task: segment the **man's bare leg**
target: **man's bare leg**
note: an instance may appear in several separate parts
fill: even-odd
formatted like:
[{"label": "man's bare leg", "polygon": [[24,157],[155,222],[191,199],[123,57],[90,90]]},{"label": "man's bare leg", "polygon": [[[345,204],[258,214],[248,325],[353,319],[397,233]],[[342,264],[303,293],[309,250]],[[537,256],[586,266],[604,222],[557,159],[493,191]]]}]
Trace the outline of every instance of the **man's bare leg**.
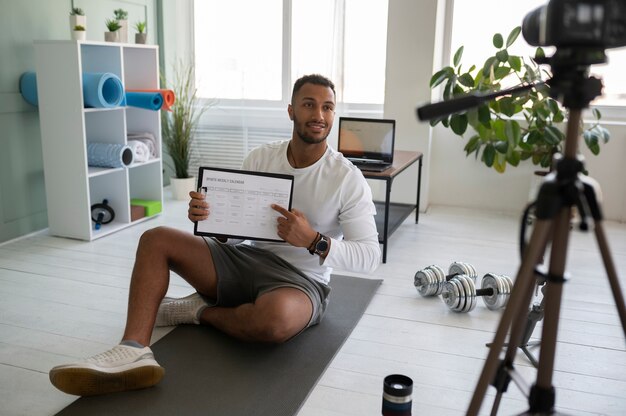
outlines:
[{"label": "man's bare leg", "polygon": [[214,327],[232,336],[245,341],[250,341],[274,343],[281,343],[288,340],[303,330],[311,319],[313,309],[311,301],[305,293],[297,288],[283,287],[263,294],[253,303],[244,304],[234,308],[214,307],[204,309],[200,317],[200,322]]},{"label": "man's bare leg", "polygon": [[170,270],[176,272],[200,293],[213,298],[216,296],[216,282],[215,271],[210,252],[204,240],[196,236],[172,228],[158,227],[147,231],[143,234],[138,245],[136,258],[131,280],[127,318],[123,340],[130,340],[138,342],[143,345],[149,345],[158,309],[161,301],[166,294],[170,279]]}]

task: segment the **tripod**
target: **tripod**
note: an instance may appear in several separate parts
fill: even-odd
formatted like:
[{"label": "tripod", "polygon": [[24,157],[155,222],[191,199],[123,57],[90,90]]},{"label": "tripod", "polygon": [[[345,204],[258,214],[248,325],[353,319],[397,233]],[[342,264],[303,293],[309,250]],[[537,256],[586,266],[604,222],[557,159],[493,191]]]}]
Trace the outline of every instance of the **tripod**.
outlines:
[{"label": "tripod", "polygon": [[[587,215],[594,219],[594,231],[624,332],[626,337],[626,309],[617,274],[608,246],[602,222],[602,214],[592,185],[582,176],[583,164],[578,157],[578,131],[582,110],[600,93],[602,85],[600,80],[586,76],[587,71],[581,68],[572,72],[564,65],[556,70],[550,87],[559,98],[563,98],[564,106],[570,109],[563,156],[556,158],[555,171],[547,176],[541,186],[536,203],[536,221],[515,282],[511,297],[501,319],[467,413],[472,416],[478,414],[488,386],[493,385],[497,391],[491,414],[496,414],[503,394],[512,380],[528,398],[529,406],[528,414],[554,414],[555,392],[552,381],[561,300],[570,227],[570,221],[573,205],[577,206],[585,227]],[[516,351],[520,346],[527,326],[526,312],[531,301],[535,284],[535,267],[541,260],[550,242],[551,244],[549,266],[544,290],[544,321],[541,340],[541,353],[538,361],[536,382],[529,388],[513,365]],[[510,334],[504,358],[499,358],[509,328]]]}]

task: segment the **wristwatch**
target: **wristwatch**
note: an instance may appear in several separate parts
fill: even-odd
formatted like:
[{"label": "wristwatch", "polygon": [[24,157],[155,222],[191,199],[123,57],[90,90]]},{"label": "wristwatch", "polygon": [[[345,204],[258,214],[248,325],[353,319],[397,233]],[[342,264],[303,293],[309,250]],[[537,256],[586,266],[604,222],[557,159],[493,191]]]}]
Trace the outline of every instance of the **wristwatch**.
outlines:
[{"label": "wristwatch", "polygon": [[318,233],[318,238],[317,240],[309,251],[312,255],[316,254],[320,256],[322,256],[326,254],[329,248],[329,241],[328,237],[325,236],[320,233]]}]

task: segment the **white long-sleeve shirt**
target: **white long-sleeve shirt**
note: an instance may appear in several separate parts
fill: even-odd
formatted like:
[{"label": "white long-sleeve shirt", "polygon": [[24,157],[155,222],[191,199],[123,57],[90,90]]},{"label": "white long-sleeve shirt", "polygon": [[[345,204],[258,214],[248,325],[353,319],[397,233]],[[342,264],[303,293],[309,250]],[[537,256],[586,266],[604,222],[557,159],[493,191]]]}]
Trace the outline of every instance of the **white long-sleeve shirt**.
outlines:
[{"label": "white long-sleeve shirt", "polygon": [[331,239],[330,249],[325,259],[310,254],[306,248],[295,247],[285,242],[252,241],[252,245],[269,250],[286,260],[312,278],[328,285],[333,268],[365,273],[373,271],[380,263],[381,254],[374,216],[376,212],[370,188],[360,171],[340,153],[329,147],[321,158],[314,164],[308,167],[295,169],[289,163],[287,157],[287,148],[289,141],[280,141],[264,145],[251,151],[242,164],[244,170],[294,175],[292,207],[303,212],[313,228]]}]

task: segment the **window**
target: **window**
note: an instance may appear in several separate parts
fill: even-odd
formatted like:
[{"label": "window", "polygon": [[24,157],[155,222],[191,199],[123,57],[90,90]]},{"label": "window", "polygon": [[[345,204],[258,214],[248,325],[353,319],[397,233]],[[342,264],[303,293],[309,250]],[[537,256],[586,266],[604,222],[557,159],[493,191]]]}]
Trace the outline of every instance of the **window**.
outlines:
[{"label": "window", "polygon": [[214,103],[201,122],[196,142],[197,160],[216,166],[238,168],[248,151],[264,142],[289,138],[291,134],[291,123],[286,114],[294,80],[305,74],[318,72],[328,77],[335,83],[337,95],[337,115],[364,116],[382,116],[384,96],[385,77],[387,13],[387,0],[195,0],[194,5],[194,33],[196,74],[199,97],[208,99]]},{"label": "window", "polygon": [[[469,63],[475,63],[480,66],[488,56],[492,54],[492,48],[491,39],[494,33],[499,32],[506,38],[509,32],[516,26],[520,26],[525,16],[531,11],[548,3],[548,0],[529,0],[514,2],[506,2],[506,8],[502,9],[502,0],[454,0],[451,36],[451,56],[461,45],[465,46],[463,54],[463,61]],[[595,100],[593,104],[598,105],[626,105],[626,74],[622,68],[626,68],[626,49],[607,49],[608,65],[591,65],[590,74],[602,78],[604,85],[603,96]],[[533,56],[535,48],[528,45],[521,35],[511,49],[513,53],[523,56]],[[546,47],[546,54],[551,55],[554,51],[554,47]],[[467,18],[473,15],[477,18]]]}]

